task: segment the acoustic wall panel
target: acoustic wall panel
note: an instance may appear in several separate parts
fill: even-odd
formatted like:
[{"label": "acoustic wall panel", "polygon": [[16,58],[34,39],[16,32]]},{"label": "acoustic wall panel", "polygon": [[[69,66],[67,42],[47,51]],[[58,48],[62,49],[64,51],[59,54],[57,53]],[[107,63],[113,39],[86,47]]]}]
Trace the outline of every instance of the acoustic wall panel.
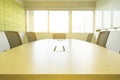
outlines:
[{"label": "acoustic wall panel", "polygon": [[4,10],[3,12],[4,8],[3,0],[0,0],[0,31],[4,30]]},{"label": "acoustic wall panel", "polygon": [[[3,7],[4,7],[3,5],[5,5],[3,4],[3,0],[0,0],[0,10],[2,12],[4,8]],[[2,10],[2,11],[1,10]]]},{"label": "acoustic wall panel", "polygon": [[23,6],[16,2],[16,0],[0,0],[0,31],[6,31],[4,30],[15,31],[20,31],[24,32],[25,30],[25,10]]}]

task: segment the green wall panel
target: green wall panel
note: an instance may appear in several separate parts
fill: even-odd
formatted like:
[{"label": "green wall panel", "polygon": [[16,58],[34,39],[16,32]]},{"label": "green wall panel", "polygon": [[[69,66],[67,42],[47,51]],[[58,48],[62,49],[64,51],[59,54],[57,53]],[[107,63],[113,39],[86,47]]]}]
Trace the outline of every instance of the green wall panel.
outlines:
[{"label": "green wall panel", "polygon": [[0,31],[9,31],[7,30],[12,31],[20,31],[24,32],[25,30],[25,11],[24,7],[16,2],[16,0],[0,0]]},{"label": "green wall panel", "polygon": [[4,31],[4,25],[1,25],[0,23],[0,31]]},{"label": "green wall panel", "polygon": [[4,21],[4,15],[0,13],[0,21]]},{"label": "green wall panel", "polygon": [[2,10],[2,12],[4,8],[4,4],[3,0],[0,0],[0,10]]},{"label": "green wall panel", "polygon": [[3,31],[4,29],[4,4],[3,0],[0,0],[0,31]]}]

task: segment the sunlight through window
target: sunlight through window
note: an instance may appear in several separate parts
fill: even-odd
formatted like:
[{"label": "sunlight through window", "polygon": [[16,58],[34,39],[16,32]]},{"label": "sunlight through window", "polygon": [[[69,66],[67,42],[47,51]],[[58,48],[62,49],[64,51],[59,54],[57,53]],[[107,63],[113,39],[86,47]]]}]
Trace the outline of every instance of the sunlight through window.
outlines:
[{"label": "sunlight through window", "polygon": [[73,33],[86,32],[93,32],[93,11],[72,11],[72,31]]},{"label": "sunlight through window", "polygon": [[34,31],[37,32],[48,32],[48,11],[34,11]]},{"label": "sunlight through window", "polygon": [[49,22],[50,26],[49,24],[50,28],[50,32],[57,33],[67,33],[69,29],[69,25],[68,27],[69,23],[68,11],[49,11],[49,20],[50,24]]},{"label": "sunlight through window", "polygon": [[52,10],[54,11],[50,10],[32,10],[30,11],[31,10],[27,11],[27,31],[41,32],[54,33],[71,33],[72,30],[72,33],[90,32],[93,32],[93,11],[65,11],[67,10],[63,11],[59,10],[56,11]]}]

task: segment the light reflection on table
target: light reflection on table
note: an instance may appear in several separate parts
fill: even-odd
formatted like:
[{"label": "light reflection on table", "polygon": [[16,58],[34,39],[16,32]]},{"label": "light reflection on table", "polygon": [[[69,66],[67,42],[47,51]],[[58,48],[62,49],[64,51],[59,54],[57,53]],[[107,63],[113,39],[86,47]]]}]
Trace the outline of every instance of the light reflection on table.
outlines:
[{"label": "light reflection on table", "polygon": [[[60,41],[51,39],[47,39],[45,40],[41,40],[34,42],[25,44],[7,51],[0,54],[0,74],[120,74],[120,56],[119,54],[102,47],[98,46],[94,44],[83,41],[71,39],[62,40]],[[64,45],[65,47],[65,51],[54,51],[54,47],[57,45],[57,46]]]}]

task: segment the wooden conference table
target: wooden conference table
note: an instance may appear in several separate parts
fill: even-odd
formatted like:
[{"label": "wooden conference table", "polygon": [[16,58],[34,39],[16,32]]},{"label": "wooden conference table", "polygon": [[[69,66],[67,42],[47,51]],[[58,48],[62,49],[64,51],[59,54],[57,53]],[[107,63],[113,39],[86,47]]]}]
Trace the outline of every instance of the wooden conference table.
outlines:
[{"label": "wooden conference table", "polygon": [[14,48],[2,53],[0,53],[0,80],[119,80],[120,78],[120,54],[114,52],[110,50],[99,46],[94,44],[83,41],[71,39],[62,40],[44,39],[46,40],[41,40],[30,43],[24,44],[20,46]]}]

